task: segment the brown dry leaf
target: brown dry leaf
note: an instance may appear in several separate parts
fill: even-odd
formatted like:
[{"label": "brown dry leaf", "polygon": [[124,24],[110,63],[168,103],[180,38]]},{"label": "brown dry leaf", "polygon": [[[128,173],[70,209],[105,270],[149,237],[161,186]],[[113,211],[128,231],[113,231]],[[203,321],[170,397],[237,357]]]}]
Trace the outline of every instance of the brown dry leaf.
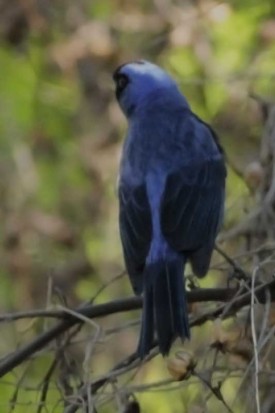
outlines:
[{"label": "brown dry leaf", "polygon": [[194,356],[191,352],[183,351],[178,351],[175,355],[174,357],[168,359],[167,364],[167,368],[171,376],[176,380],[180,381],[185,379],[188,378],[194,368],[196,364],[196,362],[194,358]]},{"label": "brown dry leaf", "polygon": [[238,341],[234,343],[233,342],[228,344],[227,351],[232,356],[231,360],[238,364],[243,363],[246,365],[250,362],[253,356],[253,349],[252,342],[247,338],[249,337],[243,337]]},{"label": "brown dry leaf", "polygon": [[249,337],[244,334],[243,329],[239,326],[233,326],[230,330],[226,330],[223,328],[221,320],[216,320],[214,324],[214,340],[211,346],[218,349],[224,353],[228,353],[234,356],[237,356],[243,362],[248,363],[251,359],[253,355],[253,349],[251,341]]},{"label": "brown dry leaf", "polygon": [[217,319],[213,324],[214,329],[213,334],[214,341],[211,343],[211,347],[219,349],[220,351],[225,353],[230,343],[234,342],[238,340],[240,336],[240,330],[236,330],[227,331],[223,328],[221,319]]},{"label": "brown dry leaf", "polygon": [[255,161],[250,163],[246,166],[244,173],[244,177],[245,181],[250,189],[254,192],[258,189],[263,180],[264,175],[264,171],[262,166],[259,161]]}]

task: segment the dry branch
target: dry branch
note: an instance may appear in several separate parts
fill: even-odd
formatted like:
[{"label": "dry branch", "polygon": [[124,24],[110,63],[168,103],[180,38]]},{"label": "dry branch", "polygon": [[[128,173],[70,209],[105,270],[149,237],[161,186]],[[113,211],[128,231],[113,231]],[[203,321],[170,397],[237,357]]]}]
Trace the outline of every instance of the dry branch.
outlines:
[{"label": "dry branch", "polygon": [[[217,308],[199,316],[190,321],[190,327],[193,327],[201,325],[207,321],[216,319],[218,317],[226,318],[234,314],[240,309],[249,304],[251,300],[251,291],[247,291],[241,294],[240,295],[241,289],[220,289],[225,300],[230,298],[232,301],[229,307],[228,303],[222,304]],[[94,394],[104,385],[115,376],[116,377],[120,375],[122,370],[124,374],[126,366],[130,370],[136,367],[139,360],[138,356],[134,353],[121,362],[105,375],[93,382],[90,386],[90,393]],[[261,303],[265,302],[266,296],[266,291],[269,291],[274,301],[275,299],[275,280],[271,281],[271,282],[257,286],[254,291],[255,296]],[[205,290],[201,290],[188,292],[188,302],[202,301],[217,301],[213,299],[209,300],[212,292],[215,298],[217,289],[213,289]],[[78,409],[87,399],[87,386],[84,386],[79,392],[72,404],[66,408],[65,413],[75,413]],[[148,357],[151,358],[158,354],[158,352],[154,352]],[[199,293],[200,297],[196,297],[193,293]],[[157,346],[156,340],[153,346]],[[195,298],[200,298],[200,299],[195,300]]]},{"label": "dry branch", "polygon": [[[37,337],[31,342],[23,346],[6,357],[0,364],[0,377],[2,377],[26,360],[35,353],[48,345],[51,341],[55,339],[75,325],[83,322],[82,320],[63,311],[63,320],[59,322],[48,330]],[[244,306],[250,304],[250,292],[247,292],[247,288],[242,287],[241,294],[239,289],[233,288],[201,289],[192,290],[187,293],[187,299],[189,303],[214,301],[212,302],[227,302],[233,298],[238,291],[238,296],[230,308],[235,311]],[[142,297],[130,297],[124,299],[112,301],[104,304],[96,305],[87,305],[74,310],[74,312],[85,317],[90,318],[102,317],[108,315],[142,308]],[[265,291],[267,288],[270,292],[271,300],[275,300],[275,281],[270,282],[259,286],[255,288],[255,294],[260,303],[264,303],[266,298]],[[209,314],[207,313],[200,317],[200,324],[209,319]],[[214,312],[211,317],[216,317],[220,315],[220,306]],[[7,315],[7,320],[11,320],[11,315]]]}]

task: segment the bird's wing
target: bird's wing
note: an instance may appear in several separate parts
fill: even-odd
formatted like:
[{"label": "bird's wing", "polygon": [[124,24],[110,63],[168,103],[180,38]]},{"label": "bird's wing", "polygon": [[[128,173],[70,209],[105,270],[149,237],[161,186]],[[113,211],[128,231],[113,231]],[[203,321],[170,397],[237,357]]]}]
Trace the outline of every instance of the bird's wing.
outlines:
[{"label": "bird's wing", "polygon": [[220,156],[215,159],[209,159],[196,163],[194,162],[184,166],[175,172],[168,175],[162,200],[161,215],[161,222],[163,233],[169,243],[174,249],[191,254],[205,247],[211,254],[217,232],[222,219],[223,211],[225,179],[226,174],[224,163]]},{"label": "bird's wing", "polygon": [[142,277],[145,264],[146,257],[149,251],[152,234],[151,214],[145,184],[132,188],[120,182],[119,189],[119,202],[120,206],[119,217],[120,232],[126,266],[132,285],[133,289],[136,294],[141,294],[143,286],[143,281]]}]

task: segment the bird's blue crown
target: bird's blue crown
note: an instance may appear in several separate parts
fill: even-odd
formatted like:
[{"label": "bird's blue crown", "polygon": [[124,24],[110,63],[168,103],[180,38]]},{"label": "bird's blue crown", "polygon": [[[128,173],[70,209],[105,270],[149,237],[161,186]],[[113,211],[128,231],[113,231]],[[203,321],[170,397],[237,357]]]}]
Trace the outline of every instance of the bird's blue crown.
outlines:
[{"label": "bird's blue crown", "polygon": [[164,100],[171,96],[174,102],[176,100],[187,105],[188,105],[185,99],[181,94],[175,81],[162,69],[158,66],[145,60],[136,61],[130,62],[120,66],[115,72],[113,77],[116,84],[116,95],[123,112],[129,117],[134,113],[135,109],[142,107],[150,102],[154,102],[154,98]]}]

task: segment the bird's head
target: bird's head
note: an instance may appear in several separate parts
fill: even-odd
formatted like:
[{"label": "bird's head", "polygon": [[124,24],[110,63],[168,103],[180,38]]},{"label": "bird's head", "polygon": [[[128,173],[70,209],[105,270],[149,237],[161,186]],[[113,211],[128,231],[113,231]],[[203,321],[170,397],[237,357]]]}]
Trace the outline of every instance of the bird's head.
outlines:
[{"label": "bird's head", "polygon": [[153,97],[165,98],[165,96],[172,95],[183,98],[178,89],[176,82],[162,69],[156,65],[144,60],[140,60],[124,64],[117,68],[113,75],[116,89],[116,96],[122,110],[128,118],[139,108],[145,105],[149,102],[153,102]]}]

